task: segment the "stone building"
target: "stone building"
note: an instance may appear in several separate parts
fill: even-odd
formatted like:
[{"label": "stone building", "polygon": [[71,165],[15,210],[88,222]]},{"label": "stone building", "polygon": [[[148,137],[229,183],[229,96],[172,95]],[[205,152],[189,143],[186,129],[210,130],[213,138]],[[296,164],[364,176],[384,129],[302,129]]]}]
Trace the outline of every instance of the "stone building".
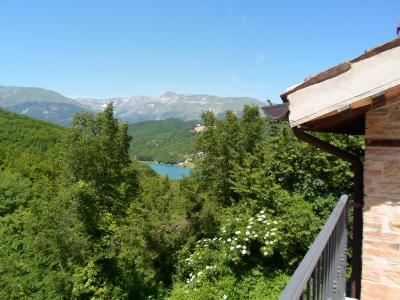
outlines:
[{"label": "stone building", "polygon": [[[400,39],[396,39],[366,52],[353,60],[343,63],[309,78],[301,84],[291,88],[281,96],[284,104],[263,108],[266,114],[275,118],[288,120],[296,135],[301,139],[352,163],[355,174],[354,217],[354,240],[352,297],[365,300],[375,300],[384,299],[389,300],[400,299]],[[334,133],[364,135],[365,139],[365,156],[362,162],[344,151],[322,142],[306,133],[307,131],[330,132]]]}]

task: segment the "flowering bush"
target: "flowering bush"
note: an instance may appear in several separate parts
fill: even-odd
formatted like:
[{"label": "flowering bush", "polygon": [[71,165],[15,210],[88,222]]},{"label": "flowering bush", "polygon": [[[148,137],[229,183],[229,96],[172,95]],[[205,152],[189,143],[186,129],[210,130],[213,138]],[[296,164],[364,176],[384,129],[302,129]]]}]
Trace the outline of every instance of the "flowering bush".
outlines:
[{"label": "flowering bush", "polygon": [[[213,282],[214,284],[221,279],[234,278],[235,273],[243,271],[253,261],[265,260],[273,255],[279,245],[281,237],[281,222],[266,214],[266,210],[262,210],[251,217],[237,217],[227,220],[226,224],[220,228],[218,236],[211,238],[204,238],[197,241],[194,252],[188,257],[184,261],[181,267],[184,280],[184,285],[183,289],[188,293],[195,292]],[[232,292],[231,288],[227,290],[214,291],[213,295],[213,299],[227,299]],[[219,298],[215,296],[219,294]]]}]

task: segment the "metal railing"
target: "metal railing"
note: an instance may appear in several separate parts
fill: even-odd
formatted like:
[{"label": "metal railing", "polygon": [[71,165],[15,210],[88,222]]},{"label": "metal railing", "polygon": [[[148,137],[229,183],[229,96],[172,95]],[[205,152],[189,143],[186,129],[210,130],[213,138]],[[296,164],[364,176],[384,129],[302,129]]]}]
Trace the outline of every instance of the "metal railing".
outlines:
[{"label": "metal railing", "polygon": [[346,273],[347,251],[347,207],[348,195],[342,195],[336,206],[319,234],[304,258],[303,259],[280,296],[279,300],[310,299],[319,299],[328,300],[345,299],[346,289]]}]

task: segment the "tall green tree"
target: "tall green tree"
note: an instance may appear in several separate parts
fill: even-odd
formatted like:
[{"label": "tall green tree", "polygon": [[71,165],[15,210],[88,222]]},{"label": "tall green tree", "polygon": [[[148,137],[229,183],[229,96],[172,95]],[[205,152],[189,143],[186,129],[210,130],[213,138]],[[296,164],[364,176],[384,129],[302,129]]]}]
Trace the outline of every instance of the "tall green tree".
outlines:
[{"label": "tall green tree", "polygon": [[124,223],[129,205],[135,198],[138,192],[138,178],[136,169],[132,166],[128,151],[131,138],[127,132],[128,124],[120,124],[113,116],[113,107],[110,103],[103,111],[95,116],[89,113],[80,113],[75,116],[68,134],[65,160],[68,171],[75,190],[74,198],[80,220],[84,226],[88,240],[87,259],[85,265],[75,274],[73,295],[79,298],[112,299],[119,299],[127,297],[130,283],[124,281],[124,272],[118,263],[118,259],[121,248],[121,238],[119,228]]},{"label": "tall green tree", "polygon": [[201,158],[197,163],[197,167],[203,179],[204,189],[208,191],[210,196],[216,198],[218,202],[224,205],[229,205],[233,202],[237,201],[238,197],[232,188],[231,182],[232,170],[235,164],[242,165],[245,157],[254,154],[261,149],[263,127],[264,123],[260,116],[258,107],[254,106],[244,106],[243,115],[240,119],[234,112],[227,112],[224,120],[217,120],[212,112],[205,112],[202,116],[206,129],[204,133],[199,134],[197,141],[198,149],[201,154]]},{"label": "tall green tree", "polygon": [[72,180],[77,184],[78,190],[76,198],[78,209],[83,222],[87,227],[88,233],[94,237],[101,232],[101,219],[108,214],[116,219],[125,215],[128,206],[138,191],[138,181],[136,169],[132,167],[128,151],[131,138],[127,132],[127,123],[119,124],[118,120],[113,117],[113,107],[110,103],[103,111],[95,116],[90,113],[82,113],[76,114],[68,133],[66,155],[66,165]]}]

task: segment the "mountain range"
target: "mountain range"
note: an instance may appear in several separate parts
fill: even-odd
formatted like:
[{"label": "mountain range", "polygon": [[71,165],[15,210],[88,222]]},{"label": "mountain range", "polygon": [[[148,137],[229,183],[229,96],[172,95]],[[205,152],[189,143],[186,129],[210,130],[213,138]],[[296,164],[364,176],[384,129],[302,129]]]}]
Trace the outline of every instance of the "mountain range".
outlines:
[{"label": "mountain range", "polygon": [[178,118],[184,120],[199,120],[202,111],[212,111],[218,116],[223,115],[225,111],[230,110],[240,113],[244,105],[256,105],[260,106],[264,104],[255,98],[245,97],[222,97],[207,95],[178,94],[174,92],[167,92],[160,96],[140,96],[118,97],[107,99],[79,98],[75,99],[69,98],[54,91],[35,87],[26,87],[0,86],[0,106],[14,112],[27,115],[34,118],[58,124],[65,126],[69,126],[74,113],[80,111],[87,111],[98,112],[102,110],[107,103],[112,101],[114,105],[115,116],[123,121],[131,123],[139,122],[149,120],[162,120],[170,118]]}]

